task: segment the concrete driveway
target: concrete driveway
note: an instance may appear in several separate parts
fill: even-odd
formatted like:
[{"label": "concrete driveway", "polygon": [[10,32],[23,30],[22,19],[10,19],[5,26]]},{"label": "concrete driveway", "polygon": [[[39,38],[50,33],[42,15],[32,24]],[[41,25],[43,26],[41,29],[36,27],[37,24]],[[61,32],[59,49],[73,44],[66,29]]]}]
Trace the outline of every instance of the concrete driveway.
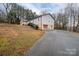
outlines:
[{"label": "concrete driveway", "polygon": [[49,31],[45,32],[45,33],[42,38],[38,40],[28,52],[27,55],[30,56],[73,56],[77,55],[75,56],[79,55],[79,35],[75,34],[71,32],[59,30],[55,30],[53,31]]}]

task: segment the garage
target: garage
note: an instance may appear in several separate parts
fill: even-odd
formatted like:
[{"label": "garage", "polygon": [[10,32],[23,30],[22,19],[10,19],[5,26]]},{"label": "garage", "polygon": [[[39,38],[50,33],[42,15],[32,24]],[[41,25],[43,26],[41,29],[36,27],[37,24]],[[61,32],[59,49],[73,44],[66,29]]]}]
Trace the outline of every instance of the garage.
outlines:
[{"label": "garage", "polygon": [[48,29],[48,25],[47,24],[43,24],[43,28],[46,29]]}]

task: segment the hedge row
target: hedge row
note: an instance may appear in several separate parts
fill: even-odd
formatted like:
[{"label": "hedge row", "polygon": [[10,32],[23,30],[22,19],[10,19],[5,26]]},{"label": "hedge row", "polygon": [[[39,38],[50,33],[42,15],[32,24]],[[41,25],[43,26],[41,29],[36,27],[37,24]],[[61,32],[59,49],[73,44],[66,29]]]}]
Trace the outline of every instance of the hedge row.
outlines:
[{"label": "hedge row", "polygon": [[38,30],[39,26],[38,28],[38,25],[31,23],[29,23],[28,26],[30,26],[35,29]]}]

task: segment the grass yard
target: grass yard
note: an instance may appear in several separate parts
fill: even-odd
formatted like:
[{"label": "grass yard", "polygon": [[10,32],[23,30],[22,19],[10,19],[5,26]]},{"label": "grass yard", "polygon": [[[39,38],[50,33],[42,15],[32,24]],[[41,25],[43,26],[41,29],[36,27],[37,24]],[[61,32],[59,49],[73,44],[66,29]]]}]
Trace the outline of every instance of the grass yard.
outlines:
[{"label": "grass yard", "polygon": [[29,51],[29,49],[36,41],[37,40],[43,35],[43,32],[39,30],[35,30],[27,26],[16,25],[6,24],[0,24],[0,55],[7,55],[11,56],[9,55],[13,56],[18,55],[16,56],[21,55],[26,55],[27,51],[28,49]]}]

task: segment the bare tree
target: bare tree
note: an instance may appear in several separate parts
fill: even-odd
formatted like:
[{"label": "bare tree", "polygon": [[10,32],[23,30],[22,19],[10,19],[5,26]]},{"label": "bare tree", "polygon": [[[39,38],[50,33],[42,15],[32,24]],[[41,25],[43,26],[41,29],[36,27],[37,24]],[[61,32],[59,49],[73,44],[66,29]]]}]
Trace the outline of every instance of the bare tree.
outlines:
[{"label": "bare tree", "polygon": [[78,9],[77,4],[73,3],[69,3],[65,9],[66,15],[67,15],[69,19],[68,23],[69,21],[69,25],[68,25],[70,28],[69,27],[70,31],[75,31],[76,26],[75,28],[76,17],[77,7]]},{"label": "bare tree", "polygon": [[79,8],[78,6],[77,16],[78,20],[77,18],[78,22],[77,20],[76,32],[79,32]]},{"label": "bare tree", "polygon": [[50,13],[46,10],[42,10],[41,12],[41,16],[42,15]]},{"label": "bare tree", "polygon": [[8,23],[10,23],[9,19],[7,18],[7,14],[8,14],[11,8],[11,4],[9,3],[3,3],[3,7],[5,8],[5,16],[6,14],[5,18],[6,18]]}]

